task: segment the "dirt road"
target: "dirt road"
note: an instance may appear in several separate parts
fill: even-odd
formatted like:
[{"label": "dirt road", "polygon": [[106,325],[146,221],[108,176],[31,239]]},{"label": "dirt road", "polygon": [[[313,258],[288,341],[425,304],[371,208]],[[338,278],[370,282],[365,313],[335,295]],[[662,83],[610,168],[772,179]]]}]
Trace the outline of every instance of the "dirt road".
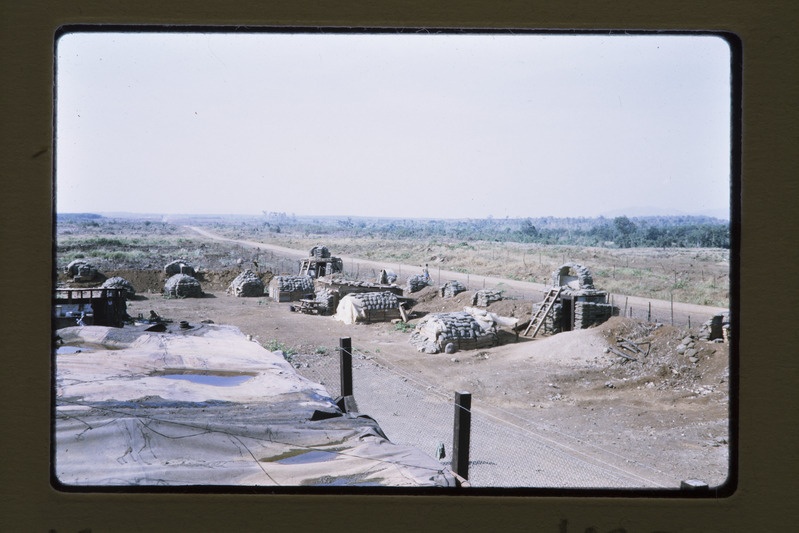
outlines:
[{"label": "dirt road", "polygon": [[[622,315],[680,326],[691,326],[696,327],[713,316],[727,310],[723,308],[645,298],[630,295],[612,294],[612,299]],[[437,269],[431,272],[431,276],[437,281],[457,280],[466,285],[480,283],[489,288],[499,286],[517,291],[533,301],[540,301],[549,287],[543,284],[492,277],[477,276],[446,270]],[[236,243],[245,246],[263,249],[294,259],[302,259],[308,257],[308,252],[255,241],[241,240],[224,237],[195,226],[184,226],[209,239]],[[365,270],[379,271],[386,267],[386,263],[359,258],[342,256],[342,260],[347,264],[356,264]],[[420,273],[420,265],[402,264],[398,265],[392,264],[392,268],[397,267],[400,272],[411,273]]]}]

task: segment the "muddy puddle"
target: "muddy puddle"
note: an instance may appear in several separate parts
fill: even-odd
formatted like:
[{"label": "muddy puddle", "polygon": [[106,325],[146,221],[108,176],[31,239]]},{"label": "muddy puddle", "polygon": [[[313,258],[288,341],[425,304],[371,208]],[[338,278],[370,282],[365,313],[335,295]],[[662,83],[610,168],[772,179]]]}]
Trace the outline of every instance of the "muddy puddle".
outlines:
[{"label": "muddy puddle", "polygon": [[253,372],[222,371],[204,370],[180,369],[167,369],[151,373],[150,375],[170,379],[185,380],[197,384],[208,385],[222,387],[230,387],[239,385],[249,380],[258,374]]}]

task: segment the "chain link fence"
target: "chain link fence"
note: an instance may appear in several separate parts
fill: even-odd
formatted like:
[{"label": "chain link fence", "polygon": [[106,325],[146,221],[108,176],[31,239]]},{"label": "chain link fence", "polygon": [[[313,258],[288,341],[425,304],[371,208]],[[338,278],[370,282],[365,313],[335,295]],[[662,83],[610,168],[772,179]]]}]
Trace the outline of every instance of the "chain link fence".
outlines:
[{"label": "chain link fence", "polygon": [[[666,474],[646,465],[631,462],[608,451],[589,445],[559,431],[518,415],[494,408],[475,398],[471,408],[471,438],[468,480],[472,487],[545,488],[661,488],[678,484]],[[388,366],[376,357],[352,348],[353,393],[359,412],[375,419],[391,442],[414,447],[441,461],[442,465],[450,467],[452,463],[453,430],[455,414],[454,391],[445,391],[426,382],[423,376]],[[337,354],[330,354],[311,363],[295,361],[295,366],[301,375],[324,384],[333,399],[340,396],[340,361]]]}]

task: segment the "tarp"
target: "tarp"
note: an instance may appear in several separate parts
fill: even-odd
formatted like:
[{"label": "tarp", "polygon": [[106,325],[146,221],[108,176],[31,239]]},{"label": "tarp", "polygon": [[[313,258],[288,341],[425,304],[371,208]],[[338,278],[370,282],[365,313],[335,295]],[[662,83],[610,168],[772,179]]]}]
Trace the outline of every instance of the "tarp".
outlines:
[{"label": "tarp", "polygon": [[298,375],[279,353],[269,352],[231,327],[215,325],[192,325],[189,329],[171,328],[162,334],[135,329],[92,326],[63,328],[57,332],[67,345],[56,357],[55,459],[54,472],[59,482],[69,486],[181,485],[314,486],[371,485],[398,486],[455,486],[455,480],[440,462],[418,450],[388,442],[375,420],[356,414],[342,413],[323,387]]},{"label": "tarp", "polygon": [[352,294],[348,294],[341,299],[337,307],[336,313],[334,316],[335,319],[349,325],[354,324],[359,318],[364,319],[366,315],[365,314],[363,303]]}]

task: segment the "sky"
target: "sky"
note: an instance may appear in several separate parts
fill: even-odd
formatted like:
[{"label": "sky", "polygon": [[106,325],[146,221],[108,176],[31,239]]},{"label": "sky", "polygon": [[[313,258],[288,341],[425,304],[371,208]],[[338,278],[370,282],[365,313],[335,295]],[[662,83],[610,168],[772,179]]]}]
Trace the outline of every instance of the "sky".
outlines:
[{"label": "sky", "polygon": [[730,206],[730,46],[721,38],[709,35],[470,34],[382,33],[114,33],[78,32],[61,35],[56,48],[56,212],[65,213],[261,214],[266,211],[300,215],[423,218],[554,217],[691,214],[727,215]]}]

